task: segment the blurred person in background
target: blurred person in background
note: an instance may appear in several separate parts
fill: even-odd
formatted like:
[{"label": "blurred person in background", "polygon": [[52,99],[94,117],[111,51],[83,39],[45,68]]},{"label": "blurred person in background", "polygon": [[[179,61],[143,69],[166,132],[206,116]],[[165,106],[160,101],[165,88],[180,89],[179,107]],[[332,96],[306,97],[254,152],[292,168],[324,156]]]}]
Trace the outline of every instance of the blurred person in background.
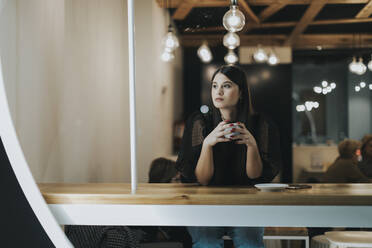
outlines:
[{"label": "blurred person in background", "polygon": [[359,170],[358,165],[358,159],[360,152],[361,144],[358,140],[347,139],[341,142],[340,142],[338,146],[339,156],[334,162],[328,169],[323,178],[323,183],[366,183],[370,182],[368,178]]},{"label": "blurred person in background", "polygon": [[368,134],[370,135],[365,135],[362,140],[362,144],[361,149],[362,160],[359,162],[358,166],[362,173],[369,178],[372,178],[372,134]]}]

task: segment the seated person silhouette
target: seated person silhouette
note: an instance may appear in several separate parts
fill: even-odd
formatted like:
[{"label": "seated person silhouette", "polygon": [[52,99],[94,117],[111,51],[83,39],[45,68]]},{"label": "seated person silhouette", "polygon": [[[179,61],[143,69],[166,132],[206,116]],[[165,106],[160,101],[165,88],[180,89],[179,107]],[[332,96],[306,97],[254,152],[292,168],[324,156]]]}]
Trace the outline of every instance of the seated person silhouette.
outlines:
[{"label": "seated person silhouette", "polygon": [[358,166],[362,173],[369,178],[372,178],[372,134],[368,134],[370,135],[365,135],[362,140],[362,144],[361,149],[362,160],[359,162]]},{"label": "seated person silhouette", "polygon": [[[137,235],[139,229],[141,233],[140,238],[141,243],[158,242],[170,241],[171,242],[178,242],[182,243],[184,248],[191,248],[192,244],[191,238],[185,227],[149,226],[144,227],[140,227],[137,230]],[[180,173],[176,170],[174,161],[161,157],[153,160],[150,166],[148,183],[180,183]],[[170,184],[169,187],[173,187]]]},{"label": "seated person silhouette", "polygon": [[357,165],[358,163],[358,158],[359,150],[362,144],[358,141],[350,139],[348,139],[339,143],[338,148],[339,156],[329,168],[323,177],[323,183],[366,183],[370,182],[368,178],[360,171]]}]

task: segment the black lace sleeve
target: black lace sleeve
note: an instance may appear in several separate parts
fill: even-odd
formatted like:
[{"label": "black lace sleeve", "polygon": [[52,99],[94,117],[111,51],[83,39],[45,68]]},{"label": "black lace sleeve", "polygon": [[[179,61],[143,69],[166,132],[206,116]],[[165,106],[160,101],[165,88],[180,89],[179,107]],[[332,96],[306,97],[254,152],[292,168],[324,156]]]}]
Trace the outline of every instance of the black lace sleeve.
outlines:
[{"label": "black lace sleeve", "polygon": [[259,123],[258,141],[257,139],[258,146],[262,161],[263,167],[262,175],[258,178],[254,179],[255,183],[271,182],[279,172],[281,168],[281,154],[280,145],[279,132],[275,124],[267,118],[263,118]]},{"label": "black lace sleeve", "polygon": [[180,149],[176,163],[177,170],[181,172],[181,178],[182,182],[189,183],[197,182],[195,174],[195,169],[200,155],[205,133],[205,121],[202,115],[198,112],[191,115],[187,121],[185,127]]}]

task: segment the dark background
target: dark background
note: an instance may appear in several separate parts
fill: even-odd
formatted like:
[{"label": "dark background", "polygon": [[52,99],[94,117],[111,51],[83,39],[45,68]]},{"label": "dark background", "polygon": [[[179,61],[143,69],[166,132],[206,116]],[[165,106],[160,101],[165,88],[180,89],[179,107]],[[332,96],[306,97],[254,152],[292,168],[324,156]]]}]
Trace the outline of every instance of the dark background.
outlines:
[{"label": "dark background", "polygon": [[36,217],[26,199],[20,187],[10,164],[1,139],[0,140],[0,179],[1,201],[1,220],[0,243],[0,247],[4,248],[33,247],[43,248],[46,247],[54,247],[54,246]]}]

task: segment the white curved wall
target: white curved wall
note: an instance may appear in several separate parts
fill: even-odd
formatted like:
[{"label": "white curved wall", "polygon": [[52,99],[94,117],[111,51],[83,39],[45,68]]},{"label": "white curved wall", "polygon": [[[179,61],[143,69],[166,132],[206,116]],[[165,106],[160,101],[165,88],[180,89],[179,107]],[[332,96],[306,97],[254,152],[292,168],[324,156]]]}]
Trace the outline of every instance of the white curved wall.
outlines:
[{"label": "white curved wall", "polygon": [[[127,13],[125,0],[27,0],[11,0],[12,14],[7,13],[8,25],[1,23],[0,51],[5,60],[4,74],[10,107],[22,148],[35,179],[39,182],[130,182],[129,128],[129,113],[127,39]],[[174,120],[180,118],[182,98],[174,95],[181,95],[181,54],[176,55],[176,62],[172,64],[164,64],[159,59],[161,51],[161,41],[168,25],[166,17],[155,1],[141,0],[135,2],[137,79],[138,169],[139,182],[147,181],[148,166],[155,157],[170,155],[172,148],[172,125]],[[163,88],[167,89],[164,94],[161,93]]]}]

